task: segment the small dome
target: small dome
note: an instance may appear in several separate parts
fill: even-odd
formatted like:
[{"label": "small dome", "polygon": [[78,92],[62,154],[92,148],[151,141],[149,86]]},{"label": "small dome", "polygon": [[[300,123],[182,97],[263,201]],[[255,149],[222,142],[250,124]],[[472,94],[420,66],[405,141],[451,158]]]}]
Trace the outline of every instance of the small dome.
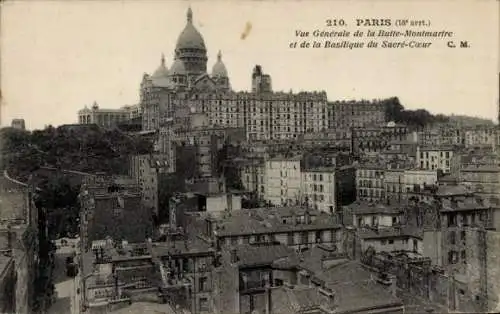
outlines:
[{"label": "small dome", "polygon": [[178,59],[176,59],[172,65],[172,66],[169,73],[171,75],[185,75],[186,73],[186,71],[183,63],[182,60]]},{"label": "small dome", "polygon": [[162,53],[161,63],[159,67],[157,69],[153,74],[152,77],[153,79],[158,78],[167,77],[169,73],[167,68],[165,65],[165,59],[163,54]]},{"label": "small dome", "polygon": [[217,61],[214,65],[212,71],[212,77],[228,77],[227,69],[221,59],[221,53],[220,50],[217,56]]},{"label": "small dome", "polygon": [[179,36],[177,41],[176,50],[181,49],[197,49],[206,50],[204,40],[202,36],[194,26],[192,20],[192,11],[189,7],[187,14],[187,23],[184,29]]}]

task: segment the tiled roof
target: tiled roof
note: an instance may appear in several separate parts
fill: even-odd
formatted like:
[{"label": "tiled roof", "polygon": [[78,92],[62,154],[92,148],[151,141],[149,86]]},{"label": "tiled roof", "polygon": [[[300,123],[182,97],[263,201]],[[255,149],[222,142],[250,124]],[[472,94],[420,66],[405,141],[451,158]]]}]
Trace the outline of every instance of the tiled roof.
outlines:
[{"label": "tiled roof", "polygon": [[390,205],[379,203],[374,203],[362,202],[358,201],[353,203],[346,207],[351,210],[352,210],[353,214],[380,214],[384,213],[389,214],[397,214],[403,212],[401,205],[397,204],[390,204]]},{"label": "tiled roof", "polygon": [[448,185],[444,186],[438,186],[438,189],[436,193],[437,196],[446,196],[459,195],[463,195],[470,194],[471,193],[466,186],[462,185]]},{"label": "tiled roof", "polygon": [[408,227],[392,227],[390,228],[381,228],[377,230],[373,230],[371,229],[365,228],[358,230],[358,236],[362,239],[390,238],[399,237],[407,237],[405,236],[411,237],[422,238],[422,235],[420,231],[414,228]]},{"label": "tiled roof", "polygon": [[332,308],[332,304],[325,298],[321,296],[317,287],[305,287],[301,286],[292,288],[283,286],[272,289],[272,312],[280,314],[284,313],[288,314],[299,313],[320,313],[319,308]]},{"label": "tiled roof", "polygon": [[305,252],[300,266],[313,273],[312,276],[318,279],[324,283],[326,287],[334,291],[335,297],[336,312],[360,311],[364,309],[384,307],[394,305],[401,305],[401,301],[392,295],[388,288],[377,283],[373,280],[374,276],[371,272],[363,267],[358,261],[353,261],[339,258],[338,263],[330,263],[329,267],[323,267],[324,252],[319,248],[313,248],[311,251]]},{"label": "tiled roof", "polygon": [[367,281],[347,282],[339,283],[331,286],[335,290],[336,304],[336,313],[342,313],[349,312],[349,313],[371,309],[387,307],[392,305],[396,306],[397,305],[401,306],[403,305],[400,299],[392,295],[388,288],[368,279]]},{"label": "tiled roof", "polygon": [[[330,252],[326,250],[321,246],[317,246],[307,251],[302,253],[299,265],[301,269],[304,269],[314,274],[314,276],[322,281],[326,280],[325,274],[327,273],[330,268],[349,262],[349,260],[341,257],[337,257],[335,252]],[[328,261],[328,267],[323,266],[325,261]]]},{"label": "tiled roof", "polygon": [[202,240],[197,238],[185,241],[179,240],[175,241],[163,242],[154,242],[151,247],[152,252],[151,252],[153,256],[179,255],[182,254],[210,254],[213,250],[209,244]]},{"label": "tiled roof", "polygon": [[237,255],[239,259],[239,267],[249,267],[263,265],[272,265],[275,260],[281,259],[285,257],[293,255],[295,251],[293,249],[281,244],[264,244],[260,245],[240,245],[236,247],[237,251]]},{"label": "tiled roof", "polygon": [[456,203],[451,202],[448,200],[444,200],[443,203],[443,207],[440,212],[466,211],[471,210],[475,210],[486,209],[490,208],[490,203],[486,200],[479,202],[475,199],[471,197],[468,197],[463,200],[456,201]]},{"label": "tiled roof", "polygon": [[292,254],[292,255],[277,259],[272,264],[273,268],[280,269],[292,269],[298,267],[300,261],[297,255],[296,254]]},{"label": "tiled roof", "polygon": [[326,213],[311,210],[309,214],[315,218],[309,224],[290,222],[284,223],[282,218],[287,217],[300,216],[304,215],[306,209],[299,207],[284,207],[282,208],[271,208],[247,209],[232,213],[231,216],[222,219],[218,226],[217,232],[219,236],[249,235],[254,234],[260,234],[312,230],[317,230],[341,227],[335,221],[333,217]]},{"label": "tiled roof", "polygon": [[293,308],[297,309],[297,311],[306,311],[311,309],[318,308],[323,301],[319,293],[318,289],[307,287],[302,287],[304,288],[286,289],[288,299]]}]

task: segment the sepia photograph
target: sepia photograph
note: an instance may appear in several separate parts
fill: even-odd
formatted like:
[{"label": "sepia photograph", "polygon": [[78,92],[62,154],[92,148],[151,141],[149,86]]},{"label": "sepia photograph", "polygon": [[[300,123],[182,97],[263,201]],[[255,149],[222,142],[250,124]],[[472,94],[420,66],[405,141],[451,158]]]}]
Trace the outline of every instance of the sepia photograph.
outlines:
[{"label": "sepia photograph", "polygon": [[304,1],[288,0],[155,0],[37,1],[3,0],[0,4],[0,314],[294,314],[499,313],[500,305],[500,0],[373,0]]}]

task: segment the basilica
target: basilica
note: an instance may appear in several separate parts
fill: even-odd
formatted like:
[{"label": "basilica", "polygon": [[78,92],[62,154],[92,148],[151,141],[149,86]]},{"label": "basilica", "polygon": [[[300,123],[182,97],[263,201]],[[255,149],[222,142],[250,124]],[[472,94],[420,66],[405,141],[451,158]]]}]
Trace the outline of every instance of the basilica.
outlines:
[{"label": "basilica", "polygon": [[169,68],[166,58],[162,56],[160,64],[152,75],[144,74],[140,90],[140,102],[143,118],[142,122],[144,131],[159,130],[187,107],[189,112],[205,113],[209,125],[219,127],[244,128],[248,140],[283,139],[292,139],[305,132],[319,131],[328,128],[326,92],[296,93],[273,92],[271,77],[264,73],[261,65],[256,65],[251,75],[251,91],[233,91],[231,85],[228,71],[223,61],[222,51],[218,51],[217,58],[209,74],[207,70],[207,49],[204,39],[194,25],[194,16],[190,7],[186,15],[186,23],[178,38],[172,63]]},{"label": "basilica", "polygon": [[193,23],[193,13],[190,7],[187,13],[187,19],[186,24],[178,39],[174,53],[174,60],[169,70],[164,56],[162,56],[160,65],[151,76],[145,74],[143,83],[160,88],[174,89],[179,91],[196,89],[201,90],[220,90],[222,91],[230,89],[228,74],[225,66],[222,60],[222,55],[220,51],[217,56],[217,60],[212,69],[210,74],[207,73],[207,51],[203,37],[195,27]]},{"label": "basilica", "polygon": [[[202,35],[195,27],[193,11],[189,8],[186,14],[186,22],[177,40],[172,60],[162,55],[157,69],[152,74],[144,73],[140,85],[140,103],[130,107],[124,107],[115,112],[99,108],[96,104],[79,112],[79,123],[95,123],[107,127],[117,121],[142,117],[140,124],[144,132],[153,132],[159,135],[157,139],[162,153],[166,153],[162,147],[166,147],[175,132],[175,121],[183,121],[176,125],[186,125],[186,116],[203,115],[205,127],[220,129],[235,128],[243,130],[247,141],[264,141],[297,140],[305,134],[315,134],[325,132],[330,129],[357,127],[367,124],[384,122],[384,110],[380,103],[362,102],[353,107],[352,102],[329,102],[325,91],[301,92],[273,92],[271,75],[265,73],[261,65],[255,65],[249,76],[250,89],[246,91],[236,91],[232,88],[228,70],[223,61],[223,53],[219,50],[212,68],[208,69],[207,47]],[[353,120],[360,122],[352,125]]]}]

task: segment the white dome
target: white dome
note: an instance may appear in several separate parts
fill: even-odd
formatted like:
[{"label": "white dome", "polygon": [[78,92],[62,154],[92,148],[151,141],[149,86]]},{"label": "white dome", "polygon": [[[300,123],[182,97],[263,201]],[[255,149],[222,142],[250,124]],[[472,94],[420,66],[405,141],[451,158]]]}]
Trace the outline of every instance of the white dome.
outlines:
[{"label": "white dome", "polygon": [[217,56],[217,61],[214,65],[212,69],[212,77],[228,77],[227,69],[221,59],[221,53],[220,50]]},{"label": "white dome", "polygon": [[185,75],[186,73],[186,71],[183,63],[182,60],[178,59],[176,59],[172,65],[170,71],[169,70],[169,75]]},{"label": "white dome", "polygon": [[153,79],[157,78],[168,77],[169,73],[167,68],[165,65],[165,59],[163,54],[162,56],[160,65],[153,74],[152,77]]},{"label": "white dome", "polygon": [[184,29],[179,36],[177,41],[176,50],[183,49],[195,49],[206,50],[204,40],[202,36],[194,26],[192,20],[192,11],[189,7],[187,14],[187,23]]}]

